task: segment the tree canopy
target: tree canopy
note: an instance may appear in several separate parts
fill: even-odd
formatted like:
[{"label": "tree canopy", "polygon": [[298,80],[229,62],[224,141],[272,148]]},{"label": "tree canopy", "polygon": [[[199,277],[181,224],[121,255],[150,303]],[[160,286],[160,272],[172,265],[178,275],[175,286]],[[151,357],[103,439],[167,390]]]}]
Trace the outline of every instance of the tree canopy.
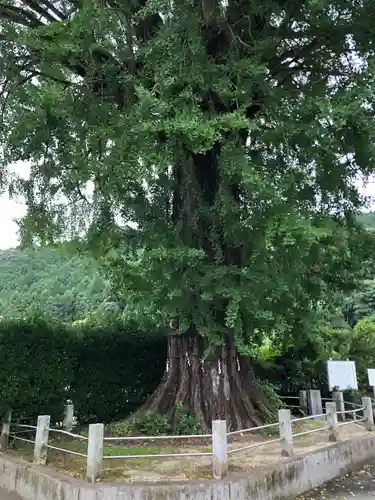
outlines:
[{"label": "tree canopy", "polygon": [[[31,162],[31,174],[28,180],[10,179],[10,188],[26,195],[29,211],[21,227],[25,239],[30,232],[46,241],[60,237],[76,222],[82,232],[83,212],[90,210],[95,224],[90,227],[102,239],[109,238],[119,288],[167,315],[178,315],[185,329],[192,322],[204,333],[224,329],[222,314],[211,314],[213,309],[225,310],[226,326],[241,331],[286,324],[285,311],[305,314],[314,300],[318,300],[333,276],[328,264],[347,248],[348,216],[361,202],[353,182],[356,174],[369,174],[373,167],[373,128],[372,3],[368,1],[286,1],[210,3],[119,2],[18,2],[3,0],[0,7],[3,89],[2,164],[21,160]],[[124,266],[122,242],[131,243],[135,235],[133,266]],[[92,202],[84,194],[88,181],[94,189]],[[138,225],[136,231],[123,231],[128,222]],[[334,269],[335,279],[342,280]]]},{"label": "tree canopy", "polygon": [[[51,242],[73,234],[84,235],[106,260],[114,286],[133,305],[165,322],[174,317],[173,325],[179,333],[190,333],[179,345],[175,338],[170,347],[175,359],[189,351],[204,360],[208,350],[220,363],[201,370],[192,362],[171,365],[165,382],[180,377],[168,406],[160,391],[152,401],[173,412],[177,396],[192,403],[206,427],[212,416],[228,416],[231,426],[247,425],[265,412],[264,404],[247,401],[237,370],[246,371],[244,358],[235,363],[236,354],[244,354],[266,334],[284,341],[293,334],[304,332],[317,310],[332,302],[336,293],[351,286],[362,254],[362,231],[353,217],[363,202],[354,181],[373,172],[375,140],[373,122],[374,86],[374,3],[369,0],[230,0],[224,3],[211,0],[166,2],[162,0],[106,1],[0,0],[0,66],[2,78],[2,162],[4,167],[16,161],[30,162],[31,177],[23,181],[3,173],[11,191],[25,195],[29,210],[20,227],[24,242]],[[205,377],[207,373],[218,373],[220,389]],[[227,387],[242,396],[228,404]],[[194,382],[187,384],[189,369]],[[191,339],[198,334],[203,343]]]}]

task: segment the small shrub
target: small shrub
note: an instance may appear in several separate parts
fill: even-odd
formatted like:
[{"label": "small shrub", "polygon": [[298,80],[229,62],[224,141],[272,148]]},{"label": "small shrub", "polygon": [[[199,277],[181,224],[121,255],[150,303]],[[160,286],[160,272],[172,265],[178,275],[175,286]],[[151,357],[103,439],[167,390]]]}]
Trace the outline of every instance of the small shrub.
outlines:
[{"label": "small shrub", "polygon": [[176,416],[175,423],[173,427],[174,433],[178,435],[195,435],[201,433],[201,428],[200,424],[196,418],[182,403],[178,403]]},{"label": "small shrub", "polygon": [[141,416],[135,423],[135,428],[140,432],[145,435],[150,436],[162,435],[170,433],[171,427],[166,416],[158,413],[153,412],[149,412]]},{"label": "small shrub", "polygon": [[125,421],[113,422],[107,426],[107,430],[110,435],[118,437],[123,437],[131,435],[134,431],[134,422],[127,420]]}]

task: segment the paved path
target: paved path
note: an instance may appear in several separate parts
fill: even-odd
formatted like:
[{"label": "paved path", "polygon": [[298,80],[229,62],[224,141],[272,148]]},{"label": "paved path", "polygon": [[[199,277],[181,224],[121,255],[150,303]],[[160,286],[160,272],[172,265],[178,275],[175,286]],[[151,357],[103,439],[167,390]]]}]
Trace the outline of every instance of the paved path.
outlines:
[{"label": "paved path", "polygon": [[329,500],[333,499],[340,500],[349,500],[353,499],[358,500],[375,500],[375,462],[366,465],[358,471],[342,476],[323,486],[298,497],[294,500]]},{"label": "paved path", "polygon": [[7,493],[0,489],[0,500],[21,500],[19,496],[11,495]]}]

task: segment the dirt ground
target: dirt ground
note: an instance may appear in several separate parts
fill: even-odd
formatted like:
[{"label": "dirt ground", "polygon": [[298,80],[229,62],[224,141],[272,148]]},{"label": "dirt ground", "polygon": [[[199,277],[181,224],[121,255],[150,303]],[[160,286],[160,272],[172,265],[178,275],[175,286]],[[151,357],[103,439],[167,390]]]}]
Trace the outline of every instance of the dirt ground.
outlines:
[{"label": "dirt ground", "polygon": [[[153,460],[152,465],[145,468],[138,463],[136,468],[131,466],[131,460],[124,466],[123,462],[119,468],[120,475],[119,480],[127,480],[131,482],[148,481],[154,482],[159,481],[180,481],[192,479],[212,478],[212,472],[211,457],[183,457],[179,458]],[[277,436],[266,437],[258,435],[253,436],[251,432],[229,444],[229,451],[254,444],[263,444],[261,446],[235,453],[229,455],[229,473],[244,472],[257,466],[279,462],[282,458],[280,444],[274,442],[267,445],[268,441],[274,440]],[[307,453],[330,444],[328,438],[328,431],[324,430],[310,435],[294,438],[294,451],[295,455]],[[354,423],[341,427],[340,439],[345,440],[354,438],[368,433],[362,425]],[[324,426],[324,422],[310,422],[300,426],[297,433]],[[190,446],[180,451],[198,451],[203,448]]]}]

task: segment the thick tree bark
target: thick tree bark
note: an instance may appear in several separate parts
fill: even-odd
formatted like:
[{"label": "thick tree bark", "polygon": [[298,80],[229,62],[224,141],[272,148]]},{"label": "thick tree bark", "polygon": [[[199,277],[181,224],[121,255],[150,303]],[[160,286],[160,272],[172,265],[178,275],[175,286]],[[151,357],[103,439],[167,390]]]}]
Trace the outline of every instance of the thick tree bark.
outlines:
[{"label": "thick tree bark", "polygon": [[195,416],[200,423],[204,431],[211,429],[211,421],[217,419],[225,419],[230,430],[242,429],[260,425],[271,412],[257,383],[252,371],[248,358],[238,354],[232,339],[226,338],[223,346],[219,348],[214,356],[204,359],[205,347],[203,338],[197,334],[185,334],[183,335],[170,335],[168,345],[168,356],[166,369],[162,382],[148,401],[142,410],[156,412],[167,415],[172,422],[175,418],[178,403],[185,405]]},{"label": "thick tree bark", "polygon": [[[218,326],[218,332],[228,332],[222,335],[222,346],[216,349],[214,353],[207,357],[207,341],[192,324],[188,332],[169,336],[167,369],[161,384],[146,404],[143,410],[153,411],[167,415],[172,422],[175,418],[178,403],[186,405],[199,421],[203,429],[209,430],[213,419],[226,419],[230,430],[259,426],[271,412],[254,376],[248,358],[239,354],[235,345],[234,335],[229,333],[226,326],[225,315],[228,299],[224,297],[217,299],[212,305],[211,310],[212,318]],[[175,189],[173,200],[173,214],[172,218],[179,236],[185,245],[203,249],[205,253],[207,263],[214,263],[217,250],[213,242],[219,242],[223,265],[242,267],[241,242],[228,241],[224,234],[222,221],[210,212],[216,201],[222,180],[219,165],[220,145],[216,143],[211,150],[203,154],[186,152],[186,161],[176,166],[174,172]],[[239,184],[234,180],[226,186],[227,194],[240,209]]]}]

